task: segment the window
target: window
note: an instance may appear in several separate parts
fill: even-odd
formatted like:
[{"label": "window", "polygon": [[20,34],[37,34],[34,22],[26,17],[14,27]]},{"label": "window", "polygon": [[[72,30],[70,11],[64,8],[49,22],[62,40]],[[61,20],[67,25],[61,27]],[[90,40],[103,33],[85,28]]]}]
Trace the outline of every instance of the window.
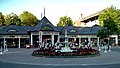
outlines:
[{"label": "window", "polygon": [[11,29],[9,30],[7,31],[9,32],[17,32],[17,30]]},{"label": "window", "polygon": [[68,32],[77,32],[77,31],[73,29]]},{"label": "window", "polygon": [[43,30],[53,30],[53,28],[52,27],[47,25],[48,26],[44,26],[40,29]]}]

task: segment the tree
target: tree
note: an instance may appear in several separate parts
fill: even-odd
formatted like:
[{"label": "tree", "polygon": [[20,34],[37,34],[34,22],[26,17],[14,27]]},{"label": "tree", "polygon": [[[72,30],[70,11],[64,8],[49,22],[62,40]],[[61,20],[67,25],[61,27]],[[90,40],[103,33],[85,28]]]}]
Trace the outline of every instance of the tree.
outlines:
[{"label": "tree", "polygon": [[21,23],[20,19],[16,14],[12,13],[11,14],[7,14],[4,18],[5,19],[5,23],[3,24],[8,25],[13,24],[20,25],[20,21]]},{"label": "tree", "polygon": [[108,35],[107,31],[103,28],[104,29],[99,30],[97,36],[101,38],[102,39],[109,37],[108,36]]},{"label": "tree", "polygon": [[3,16],[2,12],[0,12],[0,26],[4,24],[5,20],[4,19],[4,14]]},{"label": "tree", "polygon": [[[99,24],[105,28],[107,28],[105,29],[110,31],[110,35],[112,33],[116,33],[119,34],[120,30],[119,31],[120,25],[119,26],[120,22],[120,10],[119,9],[115,9],[117,8],[113,6],[110,7],[104,10],[103,11],[99,16],[98,21],[99,19]],[[118,34],[118,36],[119,36],[119,35]]]},{"label": "tree", "polygon": [[20,15],[21,25],[26,26],[33,26],[37,24],[38,22],[38,20],[36,16],[35,16],[31,13],[27,11],[25,11],[21,14]]},{"label": "tree", "polygon": [[[119,27],[117,26],[119,22],[120,23],[120,11],[118,9],[116,9],[116,7],[113,7],[113,6],[110,7],[104,10],[103,11],[99,16],[98,20],[99,20],[99,23],[101,26],[106,27],[109,26],[109,28],[111,28],[111,30],[113,30],[114,31],[114,29],[116,29],[116,27]],[[109,23],[109,24],[108,24]],[[115,30],[116,31],[116,30]]]},{"label": "tree", "polygon": [[[108,42],[110,42],[110,38],[109,38],[109,35],[111,35],[114,34],[118,32],[119,28],[118,28],[118,24],[120,22],[120,17],[119,16],[120,15],[120,11],[118,9],[116,9],[117,8],[112,6],[110,8],[105,9],[101,14],[100,14],[98,19],[101,26],[105,27],[101,31],[98,32],[98,35],[99,37],[104,37],[105,38],[107,37],[108,38]],[[109,46],[108,46],[108,49],[109,49]],[[100,35],[100,34],[102,34]],[[109,45],[109,43],[108,44]],[[102,36],[101,36],[102,35]]]},{"label": "tree", "polygon": [[66,16],[62,16],[64,17],[60,17],[59,22],[58,21],[57,26],[65,26],[69,24],[73,26],[74,24],[71,18]]}]

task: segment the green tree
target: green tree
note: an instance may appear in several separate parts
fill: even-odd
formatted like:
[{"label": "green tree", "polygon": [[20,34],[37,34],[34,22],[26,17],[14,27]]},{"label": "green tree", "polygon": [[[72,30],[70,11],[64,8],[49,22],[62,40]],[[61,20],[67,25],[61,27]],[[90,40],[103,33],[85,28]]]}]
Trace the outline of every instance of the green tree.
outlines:
[{"label": "green tree", "polygon": [[64,17],[60,17],[59,22],[58,21],[57,26],[65,26],[69,24],[73,26],[74,24],[71,18],[66,16],[62,16]]},{"label": "green tree", "polygon": [[12,13],[11,14],[7,14],[4,18],[5,19],[5,23],[3,24],[8,25],[13,24],[20,25],[20,19],[16,14]]},{"label": "green tree", "polygon": [[4,19],[4,14],[3,16],[2,12],[0,12],[0,26],[4,24],[5,20]]},{"label": "green tree", "polygon": [[120,10],[118,9],[115,8],[117,7],[112,6],[104,10],[103,11],[99,16],[99,18],[98,18],[100,26],[103,26],[104,25],[103,20],[107,20],[107,19],[111,18],[115,23],[120,24]]},{"label": "green tree", "polygon": [[21,25],[26,26],[33,26],[37,24],[38,22],[38,20],[36,16],[35,16],[31,13],[27,11],[25,11],[21,14],[20,15]]},{"label": "green tree", "polygon": [[[98,32],[98,35],[99,37],[103,37],[106,38],[107,37],[109,38],[109,35],[111,35],[119,32],[119,28],[118,25],[120,23],[120,17],[119,16],[120,16],[120,11],[118,9],[116,9],[117,8],[112,6],[111,7],[106,9],[99,16],[98,20],[99,20],[99,24],[104,27],[101,31]],[[109,42],[108,45],[109,45]],[[102,34],[100,35],[100,34]],[[110,41],[108,40],[108,41]],[[102,35],[102,36],[101,35]],[[119,35],[118,35],[119,36]]]}]

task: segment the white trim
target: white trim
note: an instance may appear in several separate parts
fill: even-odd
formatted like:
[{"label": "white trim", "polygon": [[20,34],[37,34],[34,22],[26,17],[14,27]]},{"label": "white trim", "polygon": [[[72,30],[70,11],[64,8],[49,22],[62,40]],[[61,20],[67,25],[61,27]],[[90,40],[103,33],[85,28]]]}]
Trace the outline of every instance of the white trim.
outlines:
[{"label": "white trim", "polygon": [[54,34],[50,35],[52,36],[52,45],[54,45]]},{"label": "white trim", "polygon": [[20,48],[20,36],[19,39],[19,47],[17,48]]},{"label": "white trim", "polygon": [[32,46],[33,44],[33,33],[31,33],[31,38],[30,36],[31,40],[31,42],[30,40]]}]

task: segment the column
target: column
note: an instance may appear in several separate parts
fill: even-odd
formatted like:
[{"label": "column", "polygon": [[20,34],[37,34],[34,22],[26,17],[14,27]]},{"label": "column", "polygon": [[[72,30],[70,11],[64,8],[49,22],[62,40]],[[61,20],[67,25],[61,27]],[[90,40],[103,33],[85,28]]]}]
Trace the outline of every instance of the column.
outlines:
[{"label": "column", "polygon": [[41,44],[40,45],[41,42],[41,38],[40,40],[41,36],[40,37],[41,34],[39,30],[39,47]]},{"label": "column", "polygon": [[6,45],[7,41],[5,40],[6,38],[4,36],[4,52],[7,52],[8,51],[7,47],[7,43]]},{"label": "column", "polygon": [[40,43],[42,43],[42,35],[43,35],[41,31],[40,33]]},{"label": "column", "polygon": [[74,37],[74,41],[76,42],[76,37]]},{"label": "column", "polygon": [[115,39],[115,44],[118,45],[118,36],[116,36]]},{"label": "column", "polygon": [[42,33],[43,32],[39,31],[39,46],[41,49],[42,41]]},{"label": "column", "polygon": [[0,49],[1,49],[0,54],[3,54],[2,50],[2,46],[1,44]]},{"label": "column", "polygon": [[91,36],[89,36],[88,38],[89,44],[91,41]]},{"label": "column", "polygon": [[33,45],[33,36],[31,32],[31,45]]},{"label": "column", "polygon": [[79,35],[79,48],[81,45],[81,37]]},{"label": "column", "polygon": [[20,35],[19,38],[19,47],[17,48],[20,48]]},{"label": "column", "polygon": [[58,39],[57,42],[60,42],[60,35],[58,35]]},{"label": "column", "polygon": [[97,42],[98,50],[101,51],[99,43],[99,37],[97,37]]},{"label": "column", "polygon": [[52,34],[52,45],[54,45],[54,34]]},{"label": "column", "polygon": [[4,49],[5,52],[6,48],[5,41],[6,43],[5,38],[4,36],[4,43],[3,41]]},{"label": "column", "polygon": [[4,39],[4,43],[3,41],[4,48],[4,52],[6,48],[5,45],[5,36]]}]

